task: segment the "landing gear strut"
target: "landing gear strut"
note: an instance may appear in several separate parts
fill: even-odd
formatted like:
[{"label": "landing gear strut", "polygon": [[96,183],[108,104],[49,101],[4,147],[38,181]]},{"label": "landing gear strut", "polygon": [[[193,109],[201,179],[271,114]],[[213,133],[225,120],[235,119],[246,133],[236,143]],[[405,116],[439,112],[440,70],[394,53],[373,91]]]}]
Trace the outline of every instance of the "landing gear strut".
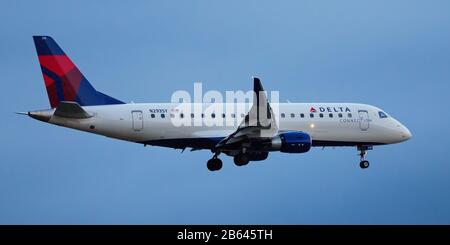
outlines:
[{"label": "landing gear strut", "polygon": [[223,165],[222,161],[218,157],[218,155],[221,153],[216,153],[211,159],[207,161],[207,166],[208,170],[213,171],[217,171],[221,169]]},{"label": "landing gear strut", "polygon": [[365,155],[368,153],[365,151],[370,150],[374,149],[373,148],[372,146],[358,146],[357,148],[360,153],[359,152],[360,160],[360,167],[363,169],[365,169],[369,167],[369,161],[365,160]]}]

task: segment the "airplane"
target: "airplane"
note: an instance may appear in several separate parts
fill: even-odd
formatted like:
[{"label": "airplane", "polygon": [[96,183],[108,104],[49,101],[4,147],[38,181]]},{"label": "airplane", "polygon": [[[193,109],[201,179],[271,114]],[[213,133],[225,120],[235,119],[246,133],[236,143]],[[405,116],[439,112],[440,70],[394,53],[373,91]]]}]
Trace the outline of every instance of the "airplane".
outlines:
[{"label": "airplane", "polygon": [[[204,111],[206,105],[200,104],[201,109],[193,112],[187,109],[194,107],[194,102],[182,108],[179,103],[126,103],[96,90],[54,40],[49,36],[33,36],[50,104],[50,109],[38,110],[21,113],[43,122],[118,139],[146,145],[175,148],[175,149],[210,150],[213,156],[207,162],[207,168],[211,171],[221,170],[223,164],[218,155],[222,154],[233,157],[235,165],[244,166],[250,162],[266,160],[270,152],[295,153],[306,153],[313,147],[356,147],[360,158],[360,166],[363,170],[369,167],[369,162],[365,158],[367,151],[372,150],[374,146],[398,143],[409,140],[413,135],[405,126],[381,109],[371,105],[355,103],[278,103],[276,109],[269,100],[259,78],[253,76],[253,101],[243,113],[225,111],[221,113]],[[201,122],[227,122],[231,121],[238,122],[233,124],[215,124],[207,125]],[[195,123],[188,125],[175,125],[177,119]],[[224,108],[225,104],[219,104],[218,108]]]}]

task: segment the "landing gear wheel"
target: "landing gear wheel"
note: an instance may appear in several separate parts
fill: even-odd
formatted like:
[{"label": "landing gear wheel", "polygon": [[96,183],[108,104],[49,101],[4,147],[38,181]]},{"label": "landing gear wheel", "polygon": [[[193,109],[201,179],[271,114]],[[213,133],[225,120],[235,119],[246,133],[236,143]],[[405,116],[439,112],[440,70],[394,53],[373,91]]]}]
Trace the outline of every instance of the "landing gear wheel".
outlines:
[{"label": "landing gear wheel", "polygon": [[367,153],[367,150],[372,150],[373,148],[372,146],[368,145],[360,145],[362,146],[357,146],[357,150],[361,152],[358,154],[360,157],[360,167],[363,169],[365,169],[369,167],[369,161],[365,160],[365,157]]},{"label": "landing gear wheel", "polygon": [[364,160],[360,162],[360,167],[363,169],[365,169],[369,167],[369,161],[365,160]]},{"label": "landing gear wheel", "polygon": [[247,154],[241,154],[243,153],[236,155],[234,158],[234,162],[236,166],[243,166],[248,164],[249,162],[249,158]]},{"label": "landing gear wheel", "polygon": [[217,171],[221,169],[223,165],[222,161],[218,158],[213,158],[209,160],[208,159],[207,166],[208,170],[213,171]]},{"label": "landing gear wheel", "polygon": [[207,161],[207,167],[209,171],[214,171],[213,159],[211,159]]}]

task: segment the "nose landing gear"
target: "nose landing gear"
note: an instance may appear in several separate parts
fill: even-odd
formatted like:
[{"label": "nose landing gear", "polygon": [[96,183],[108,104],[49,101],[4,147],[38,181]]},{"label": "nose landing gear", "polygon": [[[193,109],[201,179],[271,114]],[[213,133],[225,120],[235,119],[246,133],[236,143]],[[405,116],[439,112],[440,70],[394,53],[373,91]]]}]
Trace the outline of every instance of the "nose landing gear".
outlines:
[{"label": "nose landing gear", "polygon": [[369,167],[369,161],[365,160],[361,160],[360,162],[360,166],[363,170],[364,169]]},{"label": "nose landing gear", "polygon": [[373,146],[359,146],[358,145],[357,150],[361,152],[359,153],[360,159],[360,167],[363,169],[365,169],[369,167],[369,161],[365,160],[365,155],[368,153],[365,151],[370,150],[374,149],[373,148]]}]

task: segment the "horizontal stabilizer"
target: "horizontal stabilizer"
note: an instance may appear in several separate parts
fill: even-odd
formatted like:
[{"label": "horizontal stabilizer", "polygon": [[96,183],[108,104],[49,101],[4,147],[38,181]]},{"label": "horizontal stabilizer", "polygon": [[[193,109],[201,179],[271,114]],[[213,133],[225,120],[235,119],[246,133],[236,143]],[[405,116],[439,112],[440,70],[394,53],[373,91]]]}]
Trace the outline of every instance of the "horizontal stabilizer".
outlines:
[{"label": "horizontal stabilizer", "polygon": [[78,119],[89,118],[93,116],[91,115],[84,110],[77,102],[65,101],[61,101],[56,109],[54,113],[55,116],[70,118],[74,118]]}]

